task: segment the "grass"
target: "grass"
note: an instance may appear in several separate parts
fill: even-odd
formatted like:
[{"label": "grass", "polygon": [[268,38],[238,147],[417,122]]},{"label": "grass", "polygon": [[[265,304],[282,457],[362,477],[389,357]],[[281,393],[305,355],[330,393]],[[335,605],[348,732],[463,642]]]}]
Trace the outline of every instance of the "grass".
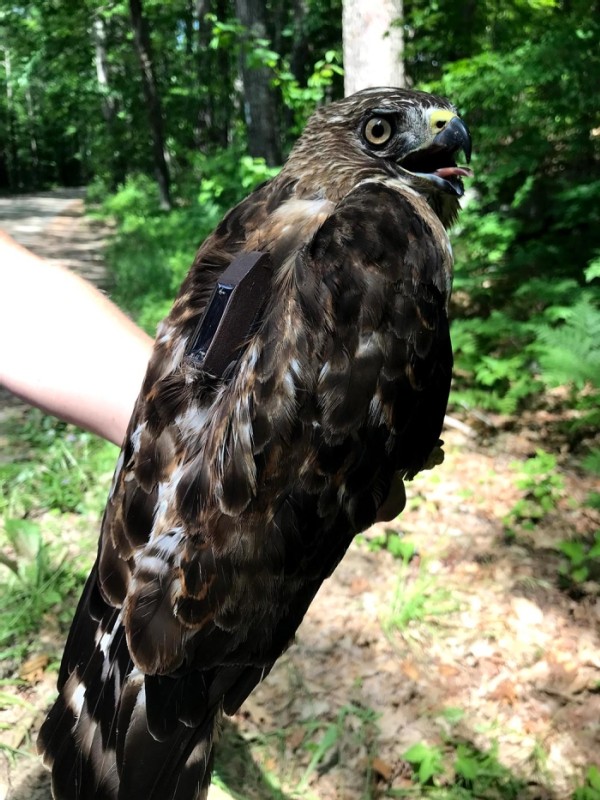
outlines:
[{"label": "grass", "polygon": [[459,607],[451,592],[437,585],[436,577],[428,569],[427,560],[419,560],[415,570],[414,565],[417,551],[413,542],[390,529],[381,534],[372,538],[361,537],[359,541],[367,546],[372,551],[386,550],[396,559],[401,562],[396,586],[389,610],[382,619],[382,627],[385,634],[389,636],[395,631],[405,632],[411,623],[426,625],[436,618],[456,611]]},{"label": "grass", "polygon": [[[15,566],[2,576],[2,588],[3,602],[0,611],[0,660],[21,662],[33,648],[37,647],[40,623],[49,614],[61,628],[68,624],[72,616],[77,599],[89,570],[89,561],[77,559],[71,560],[60,554],[60,548],[44,541],[42,526],[31,523],[26,526],[24,537],[21,532],[12,537]],[[26,540],[26,548],[20,545]]]},{"label": "grass", "polygon": [[73,427],[33,410],[9,426],[5,453],[9,459],[0,465],[0,584],[3,600],[0,610],[0,660],[20,663],[37,643],[41,621],[49,618],[54,626],[66,627],[71,619],[75,604],[93,558],[97,533],[96,523],[104,503],[117,452],[115,447]]},{"label": "grass", "polygon": [[[302,747],[310,753],[310,760],[295,788],[295,793],[300,794],[306,790],[313,775],[325,770],[339,759],[344,737],[350,735],[354,745],[367,753],[367,759],[362,797],[367,800],[372,796],[370,790],[372,779],[371,770],[372,752],[377,729],[377,713],[370,709],[351,703],[341,708],[335,719],[324,727],[322,722],[314,721],[307,723],[308,737]],[[318,731],[318,738],[313,737]]]},{"label": "grass", "polygon": [[90,512],[99,513],[103,507],[107,482],[116,462],[117,448],[93,435],[61,422],[35,409],[29,409],[22,420],[14,421],[7,426],[8,442],[3,455],[6,460],[0,464],[0,520],[29,517],[44,511],[86,513]]},{"label": "grass", "polygon": [[377,733],[377,713],[370,708],[351,702],[338,709],[333,719],[309,719],[300,723],[291,730],[282,728],[244,737],[231,722],[225,720],[223,733],[216,751],[215,773],[213,782],[237,800],[318,800],[319,794],[315,787],[320,776],[327,773],[348,758],[355,757],[359,751],[364,758],[364,769],[360,797],[364,800],[372,800],[379,795],[375,792],[371,764],[375,753]]}]

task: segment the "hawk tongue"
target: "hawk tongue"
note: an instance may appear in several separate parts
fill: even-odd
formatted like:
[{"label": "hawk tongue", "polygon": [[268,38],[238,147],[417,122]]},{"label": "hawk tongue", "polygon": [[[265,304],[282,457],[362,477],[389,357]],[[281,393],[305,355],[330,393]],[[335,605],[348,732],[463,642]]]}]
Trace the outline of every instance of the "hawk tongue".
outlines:
[{"label": "hawk tongue", "polygon": [[455,176],[459,176],[469,177],[473,176],[473,172],[470,168],[462,167],[451,166],[449,167],[443,167],[436,170],[432,173],[435,175],[445,179]]}]

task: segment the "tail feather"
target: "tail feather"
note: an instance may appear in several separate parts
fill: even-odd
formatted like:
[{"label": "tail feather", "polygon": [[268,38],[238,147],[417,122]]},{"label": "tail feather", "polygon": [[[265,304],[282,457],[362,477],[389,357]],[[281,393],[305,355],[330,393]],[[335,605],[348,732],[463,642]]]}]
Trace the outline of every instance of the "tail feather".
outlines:
[{"label": "tail feather", "polygon": [[124,740],[121,776],[118,799],[135,798],[154,800],[197,800],[203,796],[202,791],[208,787],[212,762],[213,739],[216,723],[214,718],[207,720],[200,729],[192,729],[180,724],[176,733],[164,741],[157,741],[149,732],[145,710],[144,690],[139,695]]},{"label": "tail feather", "polygon": [[52,770],[53,793],[56,800],[203,800],[207,794],[212,764],[213,743],[221,713],[220,698],[209,704],[210,686],[218,670],[173,676],[147,676],[137,669],[130,658],[119,612],[104,602],[96,586],[95,568],[82,595],[75,623],[69,636],[59,676],[59,696],[42,727],[38,744],[46,765]]}]

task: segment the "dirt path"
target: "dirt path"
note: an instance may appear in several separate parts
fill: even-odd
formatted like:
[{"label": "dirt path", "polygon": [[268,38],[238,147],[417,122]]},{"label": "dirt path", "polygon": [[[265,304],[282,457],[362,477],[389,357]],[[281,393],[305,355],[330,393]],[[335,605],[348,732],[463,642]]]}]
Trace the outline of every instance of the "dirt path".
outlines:
[{"label": "dirt path", "polygon": [[[293,646],[223,732],[216,768],[236,797],[248,800],[307,798],[346,800],[392,796],[424,797],[412,781],[413,771],[402,755],[413,745],[422,742],[440,754],[443,772],[435,779],[448,787],[463,786],[465,798],[512,798],[516,800],[567,800],[591,764],[600,768],[600,610],[598,582],[589,581],[575,597],[561,586],[559,542],[591,534],[600,524],[600,516],[583,503],[594,482],[578,471],[558,433],[561,409],[548,408],[521,420],[498,419],[474,436],[455,430],[446,432],[446,463],[409,484],[407,509],[395,524],[375,526],[354,546],[315,600]],[[27,223],[12,206],[13,231],[51,254],[58,247],[66,260],[95,252],[91,233],[79,228],[80,197],[52,196],[30,207]],[[516,486],[519,465],[541,448],[556,453],[564,486],[549,512],[527,527],[514,522],[512,534],[505,521],[525,492]],[[10,800],[49,800],[47,775],[19,760]],[[486,790],[459,775],[459,756],[492,777]],[[418,555],[407,564],[390,553],[396,534],[413,543]],[[49,691],[31,689],[29,699],[43,712]],[[101,266],[95,255],[86,263],[102,281]],[[321,745],[322,757],[311,766],[311,760]],[[282,790],[271,791],[274,775]],[[33,227],[41,226],[41,242]]]},{"label": "dirt path", "polygon": [[85,189],[62,189],[31,195],[20,195],[12,197],[0,197],[0,227],[21,244],[52,263],[57,263],[72,269],[102,288],[106,285],[106,271],[104,267],[102,253],[106,239],[107,227],[84,217]]},{"label": "dirt path", "polygon": [[[0,229],[8,233],[19,243],[49,262],[72,269],[102,289],[106,289],[107,275],[103,260],[103,251],[108,230],[105,224],[95,222],[84,216],[85,189],[61,189],[52,191],[8,197],[0,197]],[[0,385],[0,431],[7,418],[22,413],[23,405]]]}]

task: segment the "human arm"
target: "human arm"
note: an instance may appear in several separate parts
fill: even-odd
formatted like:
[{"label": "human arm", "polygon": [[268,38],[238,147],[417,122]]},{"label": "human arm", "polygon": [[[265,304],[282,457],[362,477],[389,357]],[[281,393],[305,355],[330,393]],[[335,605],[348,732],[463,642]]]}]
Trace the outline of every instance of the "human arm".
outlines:
[{"label": "human arm", "polygon": [[96,433],[117,444],[122,443],[133,406],[142,382],[152,347],[152,340],[96,288],[72,272],[44,261],[16,243],[0,230],[0,383],[29,403]]}]

